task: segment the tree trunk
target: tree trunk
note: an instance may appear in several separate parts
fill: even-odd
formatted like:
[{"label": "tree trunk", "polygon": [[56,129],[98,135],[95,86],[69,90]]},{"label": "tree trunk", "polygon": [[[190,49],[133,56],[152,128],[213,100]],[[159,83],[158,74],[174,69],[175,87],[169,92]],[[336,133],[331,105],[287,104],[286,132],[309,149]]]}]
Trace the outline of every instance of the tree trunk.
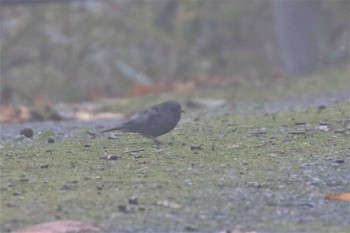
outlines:
[{"label": "tree trunk", "polygon": [[273,5],[276,22],[276,29],[279,39],[282,53],[281,55],[285,66],[284,70],[287,74],[294,75],[300,75],[314,71],[319,62],[319,46],[321,13],[320,8],[320,0],[273,0]]}]

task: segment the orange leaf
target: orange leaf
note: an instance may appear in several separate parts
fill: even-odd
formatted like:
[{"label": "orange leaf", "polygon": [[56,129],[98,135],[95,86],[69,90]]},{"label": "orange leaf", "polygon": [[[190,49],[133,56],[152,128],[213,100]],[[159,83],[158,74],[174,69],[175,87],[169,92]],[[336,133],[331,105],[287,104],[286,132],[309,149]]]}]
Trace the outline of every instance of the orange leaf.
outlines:
[{"label": "orange leaf", "polygon": [[342,193],[338,194],[332,193],[334,194],[326,194],[325,197],[329,199],[336,200],[341,200],[350,201],[350,193]]},{"label": "orange leaf", "polygon": [[130,92],[131,96],[142,96],[154,93],[156,92],[155,88],[149,85],[139,85],[141,84],[137,85],[136,84],[132,86],[131,85],[131,89]]},{"label": "orange leaf", "polygon": [[27,107],[21,106],[20,106],[16,108],[15,107],[11,105],[12,106],[6,106],[0,107],[0,122],[11,123],[25,122],[29,120],[30,119],[32,115],[30,111]]}]

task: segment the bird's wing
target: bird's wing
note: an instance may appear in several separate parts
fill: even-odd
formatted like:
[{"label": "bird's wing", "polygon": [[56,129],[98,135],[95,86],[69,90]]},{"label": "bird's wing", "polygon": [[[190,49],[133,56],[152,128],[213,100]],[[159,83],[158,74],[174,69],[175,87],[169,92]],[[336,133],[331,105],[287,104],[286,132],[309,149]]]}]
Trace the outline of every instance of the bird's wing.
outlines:
[{"label": "bird's wing", "polygon": [[157,123],[157,119],[161,118],[163,117],[165,113],[162,111],[161,110],[157,104],[156,106],[152,106],[154,107],[148,109],[145,113],[147,120],[150,124],[155,124]]},{"label": "bird's wing", "polygon": [[157,118],[158,114],[159,115],[157,110],[153,108],[149,108],[134,115],[125,123],[126,128],[128,128],[131,130],[135,129],[135,130],[140,127],[144,127],[151,123],[152,120],[153,122],[153,119]]},{"label": "bird's wing", "polygon": [[127,125],[132,125],[136,127],[144,127],[148,125],[152,125],[157,123],[157,119],[162,117],[164,114],[159,111],[159,107],[157,106],[153,106],[153,107],[146,109],[145,110],[138,113],[131,117],[128,123],[131,123]]}]

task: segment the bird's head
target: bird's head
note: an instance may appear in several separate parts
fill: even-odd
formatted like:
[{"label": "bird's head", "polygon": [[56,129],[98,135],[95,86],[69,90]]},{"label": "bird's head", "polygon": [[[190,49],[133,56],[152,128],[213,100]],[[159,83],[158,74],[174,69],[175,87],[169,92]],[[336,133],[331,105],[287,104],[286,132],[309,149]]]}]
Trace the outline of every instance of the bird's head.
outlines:
[{"label": "bird's head", "polygon": [[161,104],[165,109],[175,113],[179,113],[184,112],[181,108],[181,105],[177,102],[173,100],[169,100],[171,101],[166,101]]}]

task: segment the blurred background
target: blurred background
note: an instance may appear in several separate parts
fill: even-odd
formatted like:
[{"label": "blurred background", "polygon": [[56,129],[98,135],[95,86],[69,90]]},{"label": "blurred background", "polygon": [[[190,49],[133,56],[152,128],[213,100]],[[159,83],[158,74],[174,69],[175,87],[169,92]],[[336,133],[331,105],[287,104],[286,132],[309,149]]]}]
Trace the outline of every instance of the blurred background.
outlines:
[{"label": "blurred background", "polygon": [[1,20],[1,103],[28,104],[42,100],[57,102],[62,101],[67,102],[92,101],[99,98],[133,96],[193,87],[211,86],[217,83],[230,83],[242,79],[249,82],[273,84],[276,79],[293,78],[349,62],[350,0],[298,0],[290,1],[268,0],[151,0],[106,0],[102,1],[86,0],[1,0]]}]

